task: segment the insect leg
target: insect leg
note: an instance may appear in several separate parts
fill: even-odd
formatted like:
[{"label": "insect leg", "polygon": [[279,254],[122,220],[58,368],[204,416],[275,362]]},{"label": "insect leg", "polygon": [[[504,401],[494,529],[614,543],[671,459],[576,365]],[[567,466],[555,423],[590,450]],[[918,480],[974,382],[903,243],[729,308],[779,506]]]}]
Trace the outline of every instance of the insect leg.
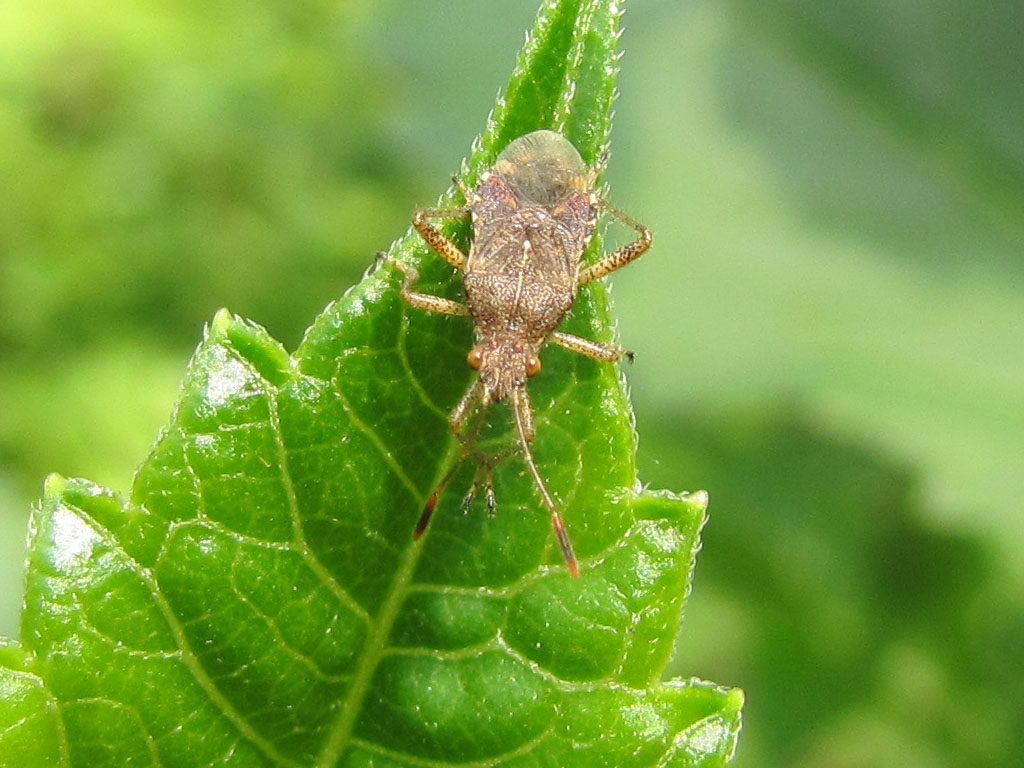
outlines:
[{"label": "insect leg", "polygon": [[478,486],[483,485],[489,515],[493,515],[496,511],[497,503],[493,482],[495,467],[518,450],[518,446],[508,448],[493,456],[488,457],[476,450],[478,464],[477,471],[472,484],[463,502],[463,508],[467,513],[475,498]]},{"label": "insect leg", "polygon": [[478,487],[483,485],[489,514],[494,515],[497,505],[493,482],[494,468],[498,462],[479,454],[477,470],[469,490],[463,500],[463,513],[468,513],[475,498]]},{"label": "insect leg", "polygon": [[474,191],[457,175],[453,175],[452,180],[458,187],[467,203],[471,203],[474,199]]},{"label": "insect leg", "polygon": [[469,211],[468,206],[450,209],[419,209],[415,211],[412,222],[414,227],[433,250],[456,268],[465,269],[466,257],[458,247],[444,234],[427,220],[433,218],[457,218],[465,216]]},{"label": "insect leg", "polygon": [[571,577],[579,578],[579,567],[574,552],[559,511],[540,474],[533,457],[530,447],[534,432],[532,412],[528,394],[522,385],[512,389],[512,404],[524,459],[533,477],[536,486],[551,516],[552,524],[565,561]]},{"label": "insect leg", "polygon": [[614,362],[625,356],[632,363],[635,353],[621,347],[609,345],[562,332],[556,331],[549,336],[550,340],[569,350],[600,360]]},{"label": "insect leg", "polygon": [[605,201],[601,199],[598,204],[625,224],[638,232],[640,237],[628,244],[607,255],[597,262],[581,270],[578,277],[578,283],[583,284],[604,276],[622,267],[641,256],[650,247],[652,240],[652,234],[648,229]]},{"label": "insect leg", "polygon": [[[470,452],[475,452],[478,460],[477,470],[472,483],[463,501],[463,511],[467,513],[475,497],[476,491],[483,476],[489,509],[493,512],[494,506],[494,496],[490,470],[484,471],[489,466],[494,467],[483,454],[474,450],[475,439],[479,433],[488,403],[479,396],[484,387],[479,377],[454,408],[449,418],[450,428],[463,445],[463,451],[456,465],[466,458]],[[480,402],[475,423],[463,433],[462,425],[471,408],[479,400]]]},{"label": "insect leg", "polygon": [[409,287],[418,280],[419,276],[418,270],[411,266],[403,264],[387,256],[382,252],[378,252],[377,258],[402,272],[404,277],[400,292],[403,299],[411,305],[426,310],[444,314],[460,316],[469,316],[468,308],[463,304],[443,297],[411,291]]}]

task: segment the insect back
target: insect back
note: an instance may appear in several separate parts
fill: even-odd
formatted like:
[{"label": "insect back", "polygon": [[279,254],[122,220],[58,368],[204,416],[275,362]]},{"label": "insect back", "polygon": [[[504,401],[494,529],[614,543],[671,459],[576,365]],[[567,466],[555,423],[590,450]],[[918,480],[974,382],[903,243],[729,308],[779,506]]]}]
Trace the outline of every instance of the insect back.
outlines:
[{"label": "insect back", "polygon": [[576,295],[580,260],[596,225],[596,205],[590,190],[592,177],[574,147],[560,134],[540,130],[515,140],[500,154],[494,166],[483,174],[470,199],[474,232],[464,276],[468,310],[474,322],[477,345],[474,349],[483,387],[483,404],[503,400],[540,370],[538,351],[571,307]]},{"label": "insect back", "polygon": [[[460,464],[472,454],[477,460],[477,474],[463,505],[468,509],[481,485],[492,512],[496,505],[492,479],[494,466],[513,451],[486,456],[475,445],[489,405],[508,400],[514,418],[517,438],[516,449],[522,456],[550,518],[570,575],[579,576],[579,567],[560,512],[536,464],[530,447],[536,430],[526,381],[541,371],[540,349],[547,341],[605,362],[631,355],[624,349],[558,331],[557,327],[574,303],[579,285],[614,271],[641,255],[651,244],[650,232],[602,200],[594,190],[596,173],[588,168],[573,145],[559,133],[543,130],[523,135],[509,144],[471,190],[457,180],[468,204],[462,208],[417,210],[412,224],[437,254],[462,271],[467,303],[410,290],[419,276],[412,267],[388,260],[405,274],[400,294],[415,307],[451,315],[469,316],[473,322],[475,343],[466,360],[479,374],[449,416],[450,427],[463,446],[456,460],[429,497],[413,535],[419,537],[426,528],[438,499]],[[639,233],[638,239],[586,267],[581,256],[594,233],[599,209],[608,211]],[[469,214],[472,220],[472,237],[468,257],[430,222],[434,219],[460,217]]]}]

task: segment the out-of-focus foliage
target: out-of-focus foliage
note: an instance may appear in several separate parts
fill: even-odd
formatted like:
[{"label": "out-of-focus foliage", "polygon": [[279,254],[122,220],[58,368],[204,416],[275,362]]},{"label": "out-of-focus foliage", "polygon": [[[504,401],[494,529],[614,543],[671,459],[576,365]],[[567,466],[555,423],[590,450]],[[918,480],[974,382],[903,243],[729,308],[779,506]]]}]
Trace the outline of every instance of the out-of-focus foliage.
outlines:
[{"label": "out-of-focus foliage", "polygon": [[[974,766],[1013,764],[1021,752],[1018,649],[1024,646],[1021,616],[1024,425],[1024,67],[1018,38],[1024,19],[1021,4],[930,0],[918,3],[716,0],[636,0],[628,14],[609,182],[613,199],[653,228],[657,242],[644,264],[614,277],[623,341],[639,353],[630,373],[650,482],[709,488],[711,515],[684,638],[700,636],[701,647],[683,646],[683,666],[746,689],[748,722],[735,765]],[[47,471],[81,475],[121,488],[170,408],[181,368],[204,320],[222,304],[261,322],[291,347],[310,316],[349,284],[463,154],[535,11],[535,2],[340,3],[218,2],[176,7],[82,1],[53,6],[16,0],[5,5],[0,41],[0,444],[5,584],[16,579],[26,508]],[[14,605],[7,605],[4,631],[14,632]]]},{"label": "out-of-focus foliage", "polygon": [[[183,364],[194,346],[204,319],[222,305],[259,319],[293,348],[309,318],[355,280],[375,252],[406,225],[409,202],[435,194],[436,180],[412,177],[417,161],[387,127],[405,86],[397,86],[394,58],[375,53],[374,5],[356,2],[203,3],[167,8],[151,4],[75,2],[48,7],[18,0],[5,4],[0,31],[0,266],[0,499],[3,507],[3,583],[18,584],[28,500],[38,495],[46,472],[58,470],[126,490],[136,461],[147,453],[175,398]],[[3,629],[11,635],[20,588],[3,591]]]},{"label": "out-of-focus foliage", "polygon": [[0,36],[0,263],[2,394],[5,404],[0,445],[18,492],[37,494],[40,474],[57,467],[126,486],[131,466],[154,439],[153,428],[166,419],[185,357],[197,341],[202,320],[222,305],[257,316],[293,347],[309,318],[355,279],[373,255],[407,221],[406,201],[426,192],[408,174],[416,166],[385,126],[399,94],[389,64],[362,38],[373,8],[362,3],[210,3],[167,9],[149,4],[70,3],[54,9],[21,2],[6,5]]},{"label": "out-of-focus foliage", "polygon": [[678,668],[713,669],[716,676],[743,681],[748,697],[740,766],[995,766],[1012,764],[1024,723],[1023,662],[1024,612],[980,538],[937,529],[918,500],[913,474],[885,457],[827,435],[789,407],[716,417],[692,413],[666,413],[651,440],[640,473],[655,484],[680,476],[716,489],[697,579],[676,661]]}]

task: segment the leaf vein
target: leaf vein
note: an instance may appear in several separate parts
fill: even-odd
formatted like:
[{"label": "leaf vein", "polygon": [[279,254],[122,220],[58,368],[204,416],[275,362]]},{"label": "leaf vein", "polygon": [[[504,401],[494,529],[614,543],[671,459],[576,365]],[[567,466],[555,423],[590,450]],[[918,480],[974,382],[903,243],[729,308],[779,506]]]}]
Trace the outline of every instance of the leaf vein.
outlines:
[{"label": "leaf vein", "polygon": [[370,621],[369,613],[343,586],[324,565],[317,556],[306,540],[297,497],[289,468],[287,448],[284,443],[280,420],[280,415],[277,395],[270,398],[269,414],[276,447],[281,479],[285,491],[292,523],[293,539],[303,560],[325,586],[334,594],[336,598],[352,611],[366,623]]},{"label": "leaf vein", "polygon": [[388,466],[405,487],[414,499],[419,499],[421,495],[419,490],[378,436],[375,431],[368,427],[356,414],[354,409],[339,387],[334,387],[334,393],[341,403],[343,408],[349,416],[353,423],[370,441],[378,451]]},{"label": "leaf vein", "polygon": [[129,568],[149,589],[155,604],[165,619],[177,645],[181,650],[181,662],[211,702],[235,728],[238,732],[259,750],[282,765],[297,768],[302,767],[278,751],[274,745],[261,736],[220,690],[206,672],[190,645],[183,625],[165,598],[154,574],[128,553],[113,533],[82,508],[65,502],[62,503],[69,510],[74,512],[113,550],[120,554]]},{"label": "leaf vein", "polygon": [[427,408],[447,421],[448,412],[432,401],[423,387],[419,379],[414,373],[409,361],[407,348],[408,334],[408,326],[405,322],[401,323],[400,339],[395,347],[404,371],[406,372],[408,381],[423,403]]},{"label": "leaf vein", "polygon": [[480,760],[458,762],[447,760],[434,760],[413,755],[402,751],[390,749],[374,742],[359,738],[354,738],[350,741],[352,745],[397,761],[403,761],[409,764],[423,768],[491,768],[505,761],[528,754],[549,736],[553,732],[550,725],[536,736],[513,750]]}]

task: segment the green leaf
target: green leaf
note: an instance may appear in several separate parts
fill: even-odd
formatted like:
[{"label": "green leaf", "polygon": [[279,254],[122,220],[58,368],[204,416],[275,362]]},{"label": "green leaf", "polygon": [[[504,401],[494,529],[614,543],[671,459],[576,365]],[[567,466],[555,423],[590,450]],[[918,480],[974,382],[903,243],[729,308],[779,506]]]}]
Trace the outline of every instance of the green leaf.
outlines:
[{"label": "green leaf", "polygon": [[[537,411],[536,459],[563,508],[583,569],[582,579],[570,579],[521,461],[512,458],[498,467],[498,514],[459,511],[473,468],[460,470],[424,538],[414,543],[411,532],[425,499],[455,454],[445,417],[470,379],[464,359],[471,330],[464,319],[427,315],[402,303],[392,269],[374,271],[317,319],[292,357],[259,327],[219,312],[190,364],[175,415],[136,477],[130,501],[86,481],[51,477],[33,518],[21,645],[0,648],[0,766],[442,766],[718,766],[727,761],[737,738],[742,693],[695,681],[657,682],[669,658],[705,514],[706,496],[639,492],[632,418],[618,370],[555,348],[545,351],[545,369],[531,389]],[[505,93],[462,172],[470,183],[510,139],[541,126],[564,132],[590,164],[598,162],[607,145],[616,61],[619,4],[597,0],[547,2]],[[393,244],[391,255],[421,264],[424,291],[457,292],[455,275],[409,234]],[[589,286],[566,326],[593,338],[611,338],[608,304],[604,286]]]}]

